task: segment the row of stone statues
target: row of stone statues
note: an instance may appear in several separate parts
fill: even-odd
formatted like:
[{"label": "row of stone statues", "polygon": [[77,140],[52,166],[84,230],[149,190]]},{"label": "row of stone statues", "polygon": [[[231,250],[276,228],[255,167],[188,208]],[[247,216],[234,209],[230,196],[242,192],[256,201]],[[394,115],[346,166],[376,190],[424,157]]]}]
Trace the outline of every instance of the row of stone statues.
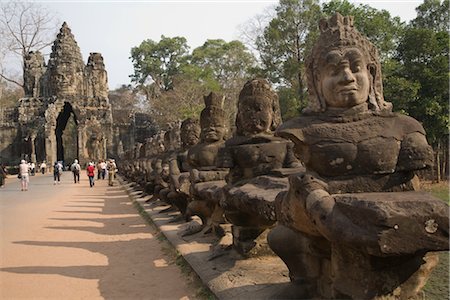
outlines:
[{"label": "row of stone statues", "polygon": [[[203,223],[186,227],[180,234],[211,233],[223,238],[232,235],[232,248],[245,257],[274,252],[287,264],[292,285],[279,298],[304,298],[407,299],[420,297],[420,292],[437,261],[436,251],[448,250],[449,206],[443,202],[417,190],[419,181],[413,172],[432,165],[432,152],[420,123],[410,117],[393,113],[391,105],[383,99],[380,62],[376,48],[353,27],[353,18],[336,15],[320,22],[321,34],[307,62],[309,105],[302,115],[282,124],[277,95],[265,79],[254,79],[247,82],[240,93],[234,133],[229,140],[222,97],[212,93],[205,98],[205,107],[200,116],[200,122],[189,119],[137,146],[133,155],[121,166],[124,175],[138,183],[153,197],[150,201],[161,200],[178,209],[181,214],[177,221],[189,221],[192,216],[198,215]],[[214,251],[226,251],[220,247]]]}]

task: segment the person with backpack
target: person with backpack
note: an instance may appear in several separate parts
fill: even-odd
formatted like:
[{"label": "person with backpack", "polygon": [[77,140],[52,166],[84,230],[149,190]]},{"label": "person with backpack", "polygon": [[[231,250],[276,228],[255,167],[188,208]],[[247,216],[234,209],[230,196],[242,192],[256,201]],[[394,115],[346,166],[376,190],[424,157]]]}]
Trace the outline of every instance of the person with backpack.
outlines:
[{"label": "person with backpack", "polygon": [[59,184],[60,184],[60,178],[63,170],[63,166],[62,165],[59,161],[55,161],[55,162],[53,166],[54,184],[54,185]]},{"label": "person with backpack", "polygon": [[89,179],[89,183],[91,188],[95,185],[94,180],[95,173],[94,175],[95,167],[93,162],[90,162],[86,169],[87,175]]},{"label": "person with backpack", "polygon": [[108,184],[109,186],[113,186],[113,181],[115,177],[115,174],[117,170],[117,167],[114,159],[110,159],[108,165],[107,164],[108,178]]},{"label": "person with backpack", "polygon": [[80,164],[79,164],[77,159],[76,158],[70,168],[73,174],[74,179],[74,183],[79,183],[80,179],[80,168],[81,170]]}]

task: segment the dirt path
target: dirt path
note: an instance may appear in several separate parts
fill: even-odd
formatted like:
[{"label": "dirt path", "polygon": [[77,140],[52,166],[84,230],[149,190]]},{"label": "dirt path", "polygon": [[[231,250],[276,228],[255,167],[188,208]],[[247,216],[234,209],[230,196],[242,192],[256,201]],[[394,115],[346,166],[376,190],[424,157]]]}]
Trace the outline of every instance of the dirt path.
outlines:
[{"label": "dirt path", "polygon": [[9,179],[5,188],[0,190],[0,250],[0,299],[7,299],[196,299],[196,291],[179,269],[164,252],[153,228],[147,225],[138,213],[121,187],[108,187],[106,181],[97,181],[95,187],[91,189],[83,172],[81,184],[73,184],[70,172],[64,172],[61,185],[54,185],[50,175],[40,175],[31,177],[29,192],[20,192],[18,180],[14,178]]}]

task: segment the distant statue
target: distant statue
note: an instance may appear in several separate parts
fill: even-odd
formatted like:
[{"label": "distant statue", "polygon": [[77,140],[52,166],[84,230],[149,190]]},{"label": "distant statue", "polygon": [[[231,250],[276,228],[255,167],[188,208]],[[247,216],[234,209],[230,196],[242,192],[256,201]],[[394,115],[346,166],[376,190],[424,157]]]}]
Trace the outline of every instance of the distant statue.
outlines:
[{"label": "distant statue", "polygon": [[289,268],[290,279],[294,284],[279,297],[310,298],[395,299],[411,299],[420,296],[420,292],[437,261],[437,255],[429,251],[448,250],[448,205],[424,193],[401,191],[415,191],[418,181],[413,172],[432,165],[432,151],[425,138],[425,132],[420,123],[411,117],[391,112],[391,104],[383,100],[381,68],[376,48],[353,27],[353,18],[336,14],[329,19],[320,21],[321,33],[307,61],[307,73],[309,96],[309,106],[302,115],[283,124],[276,130],[276,135],[294,141],[296,154],[306,166],[306,172],[290,176],[290,190],[278,194],[276,201],[278,226],[269,233],[268,242],[273,251],[280,256]]},{"label": "distant statue", "polygon": [[193,146],[198,143],[200,136],[200,126],[198,120],[189,118],[182,121],[180,128],[181,148],[173,153],[169,159],[169,175],[170,173],[169,191],[167,195],[167,200],[170,204],[175,206],[180,212],[181,219],[186,219],[186,213],[189,197],[189,188],[182,189],[182,185],[189,185],[189,179],[191,167],[188,163],[188,150]]},{"label": "distant statue", "polygon": [[35,52],[31,51],[24,57],[24,88],[25,96],[37,98],[40,97],[41,89],[41,79],[44,74],[46,69],[43,55],[38,51]]},{"label": "distant statue", "polygon": [[190,200],[187,210],[187,217],[195,215],[199,216],[202,222],[201,226],[190,229],[183,233],[186,235],[198,232],[206,226],[210,226],[205,231],[213,231],[221,236],[220,224],[224,222],[223,215],[223,211],[219,206],[219,199],[217,193],[225,184],[224,178],[228,172],[228,168],[221,168],[217,167],[217,159],[220,149],[224,146],[226,133],[228,129],[226,115],[223,106],[224,97],[211,92],[208,96],[204,97],[205,106],[200,115],[200,125],[201,129],[200,142],[189,150],[187,160],[191,168],[190,175]]},{"label": "distant statue", "polygon": [[224,209],[226,219],[232,224],[233,246],[238,252],[246,256],[255,254],[268,248],[265,237],[267,231],[276,221],[273,202],[277,193],[288,188],[286,175],[300,170],[301,165],[293,153],[293,143],[285,139],[274,136],[274,132],[281,122],[278,96],[265,79],[254,79],[247,82],[240,93],[236,121],[236,133],[231,139],[227,140],[219,161],[219,166],[230,168],[229,173],[226,178],[227,184],[224,188],[224,196],[219,205]]}]

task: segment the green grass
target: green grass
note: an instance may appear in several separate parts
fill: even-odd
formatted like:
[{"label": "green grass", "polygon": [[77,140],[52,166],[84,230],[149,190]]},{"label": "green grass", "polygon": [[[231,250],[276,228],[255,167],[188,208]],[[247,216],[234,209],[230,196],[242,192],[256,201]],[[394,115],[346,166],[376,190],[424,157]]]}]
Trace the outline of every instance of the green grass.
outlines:
[{"label": "green grass", "polygon": [[436,186],[432,186],[431,188],[431,191],[432,195],[441,199],[447,202],[448,203],[450,202],[449,189],[448,185],[444,186],[440,185]]},{"label": "green grass", "polygon": [[[449,273],[449,251],[439,253],[439,263],[433,271],[424,289],[425,297],[426,300],[437,300],[450,299],[449,292],[450,294],[449,284],[450,280]],[[434,196],[441,199],[447,203],[449,203],[449,187],[448,182],[442,182],[438,184],[428,184],[424,186],[424,190],[430,192]]]}]

